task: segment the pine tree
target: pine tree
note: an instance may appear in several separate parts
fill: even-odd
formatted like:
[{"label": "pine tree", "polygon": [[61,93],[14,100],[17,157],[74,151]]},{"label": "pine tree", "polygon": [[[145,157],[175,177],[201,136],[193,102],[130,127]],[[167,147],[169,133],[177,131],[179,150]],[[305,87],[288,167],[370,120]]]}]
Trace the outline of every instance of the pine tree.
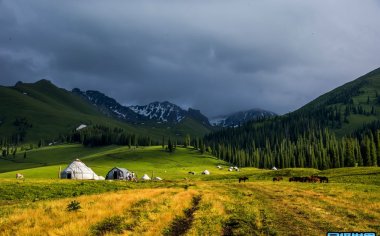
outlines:
[{"label": "pine tree", "polygon": [[16,146],[13,150],[13,156],[15,159],[16,156],[17,148]]},{"label": "pine tree", "polygon": [[168,150],[169,152],[173,152],[174,148],[173,150],[173,145],[170,138],[168,140],[168,146],[167,144]]}]

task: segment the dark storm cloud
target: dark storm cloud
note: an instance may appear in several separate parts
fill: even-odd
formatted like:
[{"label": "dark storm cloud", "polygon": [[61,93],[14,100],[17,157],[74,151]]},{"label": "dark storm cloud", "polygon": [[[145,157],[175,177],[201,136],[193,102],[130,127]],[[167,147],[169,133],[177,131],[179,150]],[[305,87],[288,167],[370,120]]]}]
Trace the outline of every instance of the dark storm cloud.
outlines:
[{"label": "dark storm cloud", "polygon": [[380,66],[380,45],[377,41],[380,37],[380,7],[377,1],[339,1],[329,2],[292,0],[284,1],[93,1],[50,1],[46,0],[20,1],[2,0],[0,4],[0,68],[1,84],[11,85],[18,81],[32,82],[44,77],[67,89],[75,88],[100,90],[124,104],[142,104],[157,100],[168,100],[186,107],[194,107],[211,116],[255,107],[259,107],[281,113],[292,111],[321,94]]}]

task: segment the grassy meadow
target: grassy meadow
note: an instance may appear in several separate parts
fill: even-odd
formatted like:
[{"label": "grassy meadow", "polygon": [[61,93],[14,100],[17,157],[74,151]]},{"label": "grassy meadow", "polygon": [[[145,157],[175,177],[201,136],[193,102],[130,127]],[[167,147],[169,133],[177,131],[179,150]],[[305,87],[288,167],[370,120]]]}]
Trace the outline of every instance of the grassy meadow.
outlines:
[{"label": "grassy meadow", "polygon": [[[242,168],[240,172],[227,172],[228,164],[207,155],[202,155],[191,149],[179,148],[172,154],[162,151],[160,147],[130,149],[126,147],[111,146],[93,149],[84,148],[77,145],[66,145],[33,150],[28,152],[25,160],[21,154],[12,160],[0,159],[0,235],[203,235],[324,235],[329,231],[380,231],[380,168],[344,168],[321,171],[313,169],[284,169],[276,171],[251,168]],[[105,176],[108,170],[115,166],[125,167],[136,172],[140,177],[145,173],[164,178],[161,182],[91,181],[61,180],[57,178],[60,165],[63,170],[74,158],[79,158],[98,174]],[[288,182],[289,176],[307,176],[317,174],[329,177],[329,183],[300,183]],[[24,174],[26,180],[16,180],[14,175],[18,172]],[[284,182],[272,182],[273,176],[284,176]],[[250,177],[246,183],[238,183],[237,179],[242,176]],[[212,173],[208,177],[199,174],[206,168]],[[81,207],[76,210],[70,206],[75,203]],[[216,169],[217,164],[224,166],[222,170]],[[197,175],[189,175],[187,171],[194,171]]]}]

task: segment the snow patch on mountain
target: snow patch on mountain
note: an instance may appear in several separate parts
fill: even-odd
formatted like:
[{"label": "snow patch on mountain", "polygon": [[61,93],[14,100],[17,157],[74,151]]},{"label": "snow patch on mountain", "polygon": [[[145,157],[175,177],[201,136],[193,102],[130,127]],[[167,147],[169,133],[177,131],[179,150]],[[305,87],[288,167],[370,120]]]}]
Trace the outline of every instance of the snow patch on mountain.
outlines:
[{"label": "snow patch on mountain", "polygon": [[87,127],[87,125],[83,124],[79,125],[76,129],[76,131],[83,129]]},{"label": "snow patch on mountain", "polygon": [[185,113],[187,112],[178,106],[168,102],[154,102],[144,106],[129,106],[130,109],[136,113],[143,116],[147,117],[152,120],[156,120],[164,122],[175,122],[180,123],[185,117]]}]

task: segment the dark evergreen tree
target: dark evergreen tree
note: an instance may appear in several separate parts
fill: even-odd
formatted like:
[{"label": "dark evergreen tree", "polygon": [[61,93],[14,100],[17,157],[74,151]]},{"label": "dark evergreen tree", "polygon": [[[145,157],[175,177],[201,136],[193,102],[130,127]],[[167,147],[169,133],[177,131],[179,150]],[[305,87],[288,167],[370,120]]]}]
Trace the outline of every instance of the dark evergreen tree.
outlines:
[{"label": "dark evergreen tree", "polygon": [[168,146],[167,144],[168,150],[168,151],[172,153],[174,150],[174,148],[170,138],[168,140]]}]

